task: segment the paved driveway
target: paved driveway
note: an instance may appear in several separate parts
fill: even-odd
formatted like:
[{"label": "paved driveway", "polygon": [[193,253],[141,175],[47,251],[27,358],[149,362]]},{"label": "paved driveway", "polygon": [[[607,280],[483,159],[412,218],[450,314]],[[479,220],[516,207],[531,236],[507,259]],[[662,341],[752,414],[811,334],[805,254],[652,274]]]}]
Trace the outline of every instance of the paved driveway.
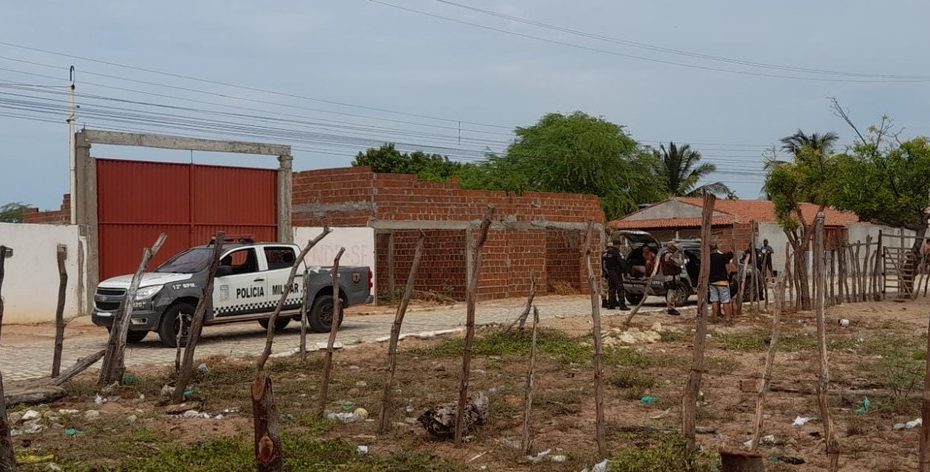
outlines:
[{"label": "paved driveway", "polygon": [[[32,326],[3,326],[0,348],[0,367],[4,380],[25,380],[49,375],[54,342],[54,329],[52,325]],[[240,358],[258,355],[264,348],[265,332],[256,322],[206,327],[197,350],[197,358],[218,355]],[[392,309],[366,306],[349,310],[336,340],[344,345],[372,342],[389,335],[394,316]],[[411,307],[406,316],[402,333],[411,334],[459,328],[464,326],[466,306],[462,303],[453,306],[431,307]],[[107,339],[105,330],[89,324],[89,319],[81,318],[71,322],[66,333],[62,366],[66,368],[76,361],[105,347]],[[129,368],[144,365],[173,365],[176,351],[159,344],[156,333],[151,333],[141,344],[129,345],[125,362]],[[590,316],[590,298],[586,296],[550,296],[537,298],[536,302],[542,318]],[[526,299],[506,299],[479,303],[476,313],[477,324],[509,323],[519,315]],[[299,323],[292,323],[287,330],[275,336],[274,353],[292,353],[299,345]],[[307,344],[326,342],[328,334],[310,333]],[[655,302],[643,307],[643,311],[656,311],[662,305],[656,297]],[[611,311],[604,315],[620,313]]]}]

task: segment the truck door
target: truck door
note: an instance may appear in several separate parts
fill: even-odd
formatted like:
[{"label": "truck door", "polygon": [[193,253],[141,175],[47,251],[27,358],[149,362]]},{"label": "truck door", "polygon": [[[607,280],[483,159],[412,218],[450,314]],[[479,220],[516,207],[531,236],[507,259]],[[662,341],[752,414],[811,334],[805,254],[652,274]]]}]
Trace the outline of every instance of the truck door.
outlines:
[{"label": "truck door", "polygon": [[267,311],[269,296],[268,281],[261,269],[255,248],[249,247],[232,250],[221,258],[220,265],[230,267],[229,274],[216,278],[214,294],[214,317],[221,318],[244,316]]},{"label": "truck door", "polygon": [[[290,246],[269,246],[264,247],[263,251],[268,269],[264,272],[270,288],[270,298],[272,302],[272,309],[276,306],[286,284],[291,268],[296,260],[297,256],[295,248]],[[283,310],[286,311],[299,309],[301,304],[303,280],[303,263],[295,275],[293,286],[285,302]]]}]

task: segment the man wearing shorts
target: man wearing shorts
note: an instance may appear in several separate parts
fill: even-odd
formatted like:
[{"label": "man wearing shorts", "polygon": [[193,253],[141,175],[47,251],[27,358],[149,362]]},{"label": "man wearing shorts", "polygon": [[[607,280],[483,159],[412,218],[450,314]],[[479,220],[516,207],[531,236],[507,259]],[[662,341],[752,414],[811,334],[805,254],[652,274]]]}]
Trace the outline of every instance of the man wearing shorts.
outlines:
[{"label": "man wearing shorts", "polygon": [[720,251],[717,243],[711,243],[709,283],[709,300],[713,308],[713,319],[716,321],[722,312],[724,319],[728,322],[732,321],[732,311],[730,307],[729,273],[728,266],[733,258],[733,252],[724,253]]}]

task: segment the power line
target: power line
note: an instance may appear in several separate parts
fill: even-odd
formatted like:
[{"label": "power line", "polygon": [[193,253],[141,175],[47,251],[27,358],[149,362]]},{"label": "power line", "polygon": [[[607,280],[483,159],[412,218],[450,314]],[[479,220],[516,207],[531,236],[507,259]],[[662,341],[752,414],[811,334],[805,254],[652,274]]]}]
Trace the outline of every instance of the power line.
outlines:
[{"label": "power line", "polygon": [[524,38],[597,53],[693,69],[727,73],[747,76],[825,82],[880,83],[915,83],[930,82],[930,78],[922,79],[884,79],[878,80],[799,76],[735,70],[709,66],[705,66],[643,56],[572,43],[513,31],[432,13],[379,0],[369,0],[370,2],[412,13],[456,23]]},{"label": "power line", "polygon": [[659,46],[647,43],[617,38],[595,33],[591,33],[556,25],[549,24],[529,19],[466,5],[448,0],[434,0],[436,2],[523,24],[570,34],[631,47],[700,59],[773,70],[852,77],[930,81],[930,75],[907,75],[863,73],[775,64],[728,57]]},{"label": "power line", "polygon": [[363,109],[398,115],[429,119],[451,123],[461,122],[473,125],[495,128],[511,129],[512,127],[503,125],[464,120],[398,111],[389,109],[306,96],[292,93],[241,85],[223,81],[202,78],[148,68],[118,63],[34,47],[0,41],[0,45],[47,54],[82,60],[115,67],[160,75],[170,77],[251,91],[265,93],[283,97],[317,102],[346,107]]}]

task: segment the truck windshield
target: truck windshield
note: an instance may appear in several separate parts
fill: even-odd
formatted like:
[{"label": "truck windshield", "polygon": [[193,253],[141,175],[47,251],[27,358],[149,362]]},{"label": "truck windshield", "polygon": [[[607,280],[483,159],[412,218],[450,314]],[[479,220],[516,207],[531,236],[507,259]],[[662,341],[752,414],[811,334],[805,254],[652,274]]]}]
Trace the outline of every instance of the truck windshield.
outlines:
[{"label": "truck windshield", "polygon": [[155,272],[170,273],[195,273],[206,269],[210,264],[213,254],[213,248],[191,248],[175,256],[157,268]]}]

